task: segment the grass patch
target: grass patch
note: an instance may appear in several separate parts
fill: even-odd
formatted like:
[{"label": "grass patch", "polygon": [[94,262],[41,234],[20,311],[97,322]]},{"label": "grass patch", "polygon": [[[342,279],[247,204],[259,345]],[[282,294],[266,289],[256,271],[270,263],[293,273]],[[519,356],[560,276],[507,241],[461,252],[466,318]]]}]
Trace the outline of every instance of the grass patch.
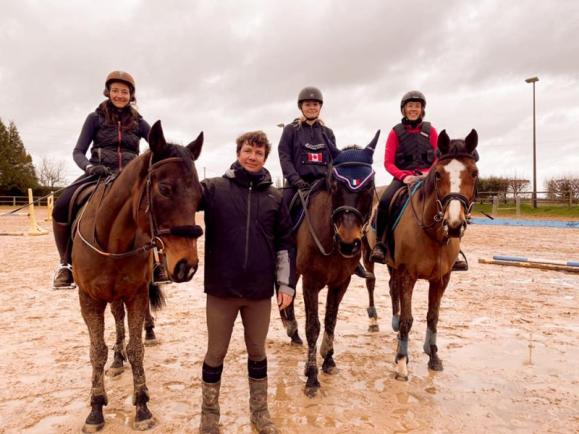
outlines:
[{"label": "grass patch", "polygon": [[[579,204],[571,207],[567,205],[557,204],[543,204],[539,203],[536,209],[532,207],[532,204],[522,203],[521,206],[521,217],[543,218],[546,219],[551,218],[575,220],[579,219]],[[516,216],[515,203],[503,204],[502,202],[499,206],[497,214],[492,217],[509,217]],[[473,214],[482,214],[482,212],[492,215],[492,204],[475,204],[473,208]],[[511,209],[501,209],[501,207],[506,208],[513,208]]]}]

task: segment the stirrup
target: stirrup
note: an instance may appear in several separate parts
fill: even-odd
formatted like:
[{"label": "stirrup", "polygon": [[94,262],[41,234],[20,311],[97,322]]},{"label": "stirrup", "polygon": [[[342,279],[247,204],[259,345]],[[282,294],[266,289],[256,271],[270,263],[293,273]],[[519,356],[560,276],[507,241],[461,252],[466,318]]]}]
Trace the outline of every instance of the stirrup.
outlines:
[{"label": "stirrup", "polygon": [[378,243],[377,243],[374,248],[373,248],[371,253],[370,260],[375,263],[387,264],[386,263],[387,249],[384,244]]},{"label": "stirrup", "polygon": [[[77,286],[73,279],[72,272],[72,266],[69,264],[60,264],[58,268],[54,271],[52,282],[52,290],[60,290],[75,289]],[[58,286],[54,284],[59,273],[64,270],[66,270],[66,272],[70,273],[70,280],[64,283],[66,284]]]},{"label": "stirrup", "polygon": [[354,271],[354,274],[359,277],[366,279],[375,279],[375,278],[374,274],[366,270],[362,264],[358,263]]},{"label": "stirrup", "polygon": [[160,263],[155,263],[153,268],[152,279],[152,283],[158,285],[170,284],[172,281],[169,276],[164,265]]},{"label": "stirrup", "polygon": [[457,259],[454,263],[452,267],[452,271],[468,271],[469,267],[468,262],[465,255],[462,251],[459,251],[460,256],[461,255],[463,259]]}]

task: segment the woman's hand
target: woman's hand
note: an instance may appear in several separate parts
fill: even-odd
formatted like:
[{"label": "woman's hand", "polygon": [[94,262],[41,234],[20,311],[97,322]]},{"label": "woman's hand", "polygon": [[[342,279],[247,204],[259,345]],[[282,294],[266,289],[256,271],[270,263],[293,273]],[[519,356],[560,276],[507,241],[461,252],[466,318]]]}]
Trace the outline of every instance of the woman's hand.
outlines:
[{"label": "woman's hand", "polygon": [[404,177],[403,182],[406,184],[412,184],[420,179],[419,178],[418,176],[411,175],[407,175],[409,176]]},{"label": "woman's hand", "polygon": [[279,309],[282,310],[286,308],[291,304],[293,297],[288,294],[282,292],[278,292],[277,297],[277,301]]}]

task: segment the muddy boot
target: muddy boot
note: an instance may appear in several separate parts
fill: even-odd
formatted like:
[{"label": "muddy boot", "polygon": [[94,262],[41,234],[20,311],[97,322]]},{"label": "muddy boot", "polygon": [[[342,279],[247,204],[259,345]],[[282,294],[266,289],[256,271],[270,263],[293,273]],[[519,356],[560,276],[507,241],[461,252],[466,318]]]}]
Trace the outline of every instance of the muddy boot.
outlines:
[{"label": "muddy boot", "polygon": [[457,259],[454,263],[452,269],[452,271],[468,271],[468,262],[465,255],[462,251],[459,251],[459,253],[462,257],[464,259],[457,258]]},{"label": "muddy boot", "polygon": [[354,271],[354,274],[359,277],[366,279],[370,278],[374,278],[374,274],[367,271],[361,263],[358,263]]},{"label": "muddy boot", "polygon": [[251,422],[256,429],[261,434],[276,434],[280,432],[274,424],[269,413],[267,403],[267,389],[268,385],[267,381],[267,377],[260,379],[252,379],[250,376],[249,380],[250,392],[250,402]]},{"label": "muddy boot", "polygon": [[387,249],[384,243],[378,242],[375,246],[371,253],[370,260],[375,263],[379,263],[384,264],[386,263],[386,255]]},{"label": "muddy boot", "polygon": [[200,427],[200,433],[205,434],[219,434],[220,432],[219,428],[220,410],[219,404],[220,382],[214,383],[207,383],[202,380],[202,409]]},{"label": "muddy boot", "polygon": [[55,241],[60,257],[60,265],[55,272],[53,279],[53,289],[74,289],[76,286],[74,282],[72,271],[70,253],[70,230],[68,224],[64,223],[59,223],[53,220],[53,229]]}]

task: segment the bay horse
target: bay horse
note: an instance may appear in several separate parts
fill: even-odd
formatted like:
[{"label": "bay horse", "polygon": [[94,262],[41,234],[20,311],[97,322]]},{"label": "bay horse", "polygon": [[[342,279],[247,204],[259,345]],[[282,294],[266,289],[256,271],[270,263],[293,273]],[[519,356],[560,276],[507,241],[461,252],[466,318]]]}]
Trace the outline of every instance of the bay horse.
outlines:
[{"label": "bay horse", "polygon": [[[393,233],[394,251],[388,248],[387,262],[390,278],[389,283],[392,306],[392,327],[398,334],[397,353],[395,359],[396,379],[408,380],[408,340],[413,321],[411,303],[414,286],[418,278],[429,281],[427,328],[423,350],[429,357],[428,367],[434,371],[443,371],[443,364],[438,355],[437,330],[441,300],[450,278],[452,267],[459,253],[461,239],[466,229],[472,205],[475,199],[478,171],[473,154],[478,142],[477,132],[473,129],[465,139],[450,139],[445,130],[440,133],[438,141],[439,157],[421,183],[408,188],[410,196],[407,206],[403,209]],[[370,252],[375,244],[375,232],[367,225],[365,229],[364,250],[364,264],[372,272],[374,264],[369,261]],[[370,295],[374,288],[374,281],[367,279],[367,287]]]},{"label": "bay horse", "polygon": [[113,182],[100,182],[88,202],[81,210],[75,228],[72,254],[73,274],[78,286],[81,311],[90,335],[90,358],[92,366],[91,409],[83,428],[83,432],[94,432],[104,428],[103,406],[108,403],[104,383],[104,368],[108,353],[104,338],[104,312],[107,304],[122,300],[127,310],[129,337],[126,353],[132,368],[134,388],[133,401],[136,411],[133,427],[139,430],[150,429],[156,422],[147,405],[149,398],[143,365],[144,348],[142,340],[143,320],[149,303],[148,284],[151,280],[153,255],[160,251],[164,252],[171,279],[175,282],[185,282],[191,279],[198,267],[197,242],[203,231],[195,222],[195,213],[201,198],[201,188],[194,162],[199,157],[203,142],[203,133],[186,147],[168,144],[165,140],[160,121],[151,128],[149,136],[149,150],[129,163]]},{"label": "bay horse", "polygon": [[[316,356],[320,325],[318,310],[318,294],[324,287],[328,287],[324,325],[325,329],[320,351],[323,361],[322,369],[326,373],[336,373],[336,365],[333,359],[333,348],[334,334],[339,305],[347,289],[353,273],[360,259],[362,227],[370,216],[374,191],[374,172],[372,168],[373,153],[379,137],[379,130],[372,141],[364,148],[354,146],[341,150],[330,166],[327,177],[319,182],[318,190],[309,194],[311,198],[304,211],[304,218],[297,230],[296,239],[297,250],[296,269],[297,275],[302,277],[303,296],[306,314],[306,332],[308,351],[304,374],[307,378],[305,392],[308,397],[314,397],[320,387]],[[293,342],[301,341],[298,334],[293,303],[280,313],[288,334]],[[305,201],[302,192],[298,192],[304,205]]]}]

